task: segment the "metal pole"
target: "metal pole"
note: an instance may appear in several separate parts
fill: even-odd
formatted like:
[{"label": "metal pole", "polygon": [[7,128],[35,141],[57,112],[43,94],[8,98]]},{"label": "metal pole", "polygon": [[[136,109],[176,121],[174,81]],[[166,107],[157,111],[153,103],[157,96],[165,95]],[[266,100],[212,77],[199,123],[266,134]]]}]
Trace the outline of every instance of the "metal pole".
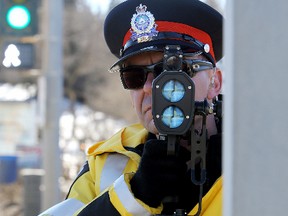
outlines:
[{"label": "metal pole", "polygon": [[61,163],[59,145],[59,119],[61,111],[61,104],[63,93],[62,85],[63,87],[62,44],[62,24],[63,0],[43,0],[43,23],[42,27],[43,43],[42,63],[43,75],[43,84],[42,89],[44,92],[44,103],[46,103],[45,114],[44,112],[43,133],[43,167],[45,171],[42,182],[43,186],[42,201],[42,210],[47,209],[61,200],[59,185],[59,178],[61,174]]},{"label": "metal pole", "polygon": [[225,61],[224,65],[225,75],[224,136],[224,216],[259,215],[263,216],[280,215],[287,215],[288,188],[287,190],[288,174],[287,169],[288,159],[287,155],[288,149],[287,142],[288,138],[287,127],[288,117],[286,113],[288,109],[287,91],[286,89],[288,77],[287,69],[288,31],[287,27],[288,13],[288,0],[273,1],[269,0],[240,0],[228,0],[227,4],[224,39]]}]

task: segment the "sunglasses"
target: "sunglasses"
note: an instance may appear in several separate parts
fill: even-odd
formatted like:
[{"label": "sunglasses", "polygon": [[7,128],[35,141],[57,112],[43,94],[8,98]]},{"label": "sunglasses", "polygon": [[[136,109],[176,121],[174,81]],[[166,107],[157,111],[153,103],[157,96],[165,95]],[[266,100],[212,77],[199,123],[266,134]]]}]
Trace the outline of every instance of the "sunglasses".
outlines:
[{"label": "sunglasses", "polygon": [[[135,90],[136,89],[142,89],[147,79],[148,74],[151,73],[153,74],[155,78],[163,72],[163,63],[162,61],[157,63],[149,65],[142,66],[140,65],[133,65],[125,67],[120,69],[120,77],[123,85],[125,89]],[[182,65],[182,71],[187,73],[189,76],[193,77],[198,72],[206,70],[213,69],[214,67],[213,63],[212,63],[208,61],[197,59],[184,59]]]}]

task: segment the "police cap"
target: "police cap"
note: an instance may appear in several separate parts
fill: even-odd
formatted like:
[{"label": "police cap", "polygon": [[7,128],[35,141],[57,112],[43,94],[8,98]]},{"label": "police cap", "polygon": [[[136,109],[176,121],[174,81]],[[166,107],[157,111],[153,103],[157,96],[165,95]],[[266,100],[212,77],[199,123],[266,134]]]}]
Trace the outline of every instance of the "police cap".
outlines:
[{"label": "police cap", "polygon": [[152,51],[156,51],[163,50],[164,45],[180,45],[182,49],[186,50],[201,51],[210,60],[214,63],[218,61],[222,58],[222,32],[223,18],[221,14],[217,11],[203,2],[196,0],[127,0],[113,8],[109,13],[106,18],[104,26],[104,34],[106,42],[111,52],[119,59],[111,68],[117,65],[119,66],[125,60],[130,57],[143,52]]}]

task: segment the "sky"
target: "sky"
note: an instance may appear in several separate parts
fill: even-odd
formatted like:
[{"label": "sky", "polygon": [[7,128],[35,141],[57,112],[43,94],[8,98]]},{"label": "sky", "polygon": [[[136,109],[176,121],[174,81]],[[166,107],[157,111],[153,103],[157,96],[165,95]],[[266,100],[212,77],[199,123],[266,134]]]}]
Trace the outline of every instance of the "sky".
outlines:
[{"label": "sky", "polygon": [[95,12],[100,10],[101,12],[105,13],[108,9],[110,1],[111,0],[86,0],[90,5],[91,3],[92,10],[95,11]]},{"label": "sky", "polygon": [[[92,10],[95,11],[95,12],[100,10],[103,13],[105,13],[108,9],[110,1],[111,0],[86,0],[87,2],[91,4]],[[219,2],[222,8],[224,8],[224,6],[226,2],[226,0],[215,0]]]}]

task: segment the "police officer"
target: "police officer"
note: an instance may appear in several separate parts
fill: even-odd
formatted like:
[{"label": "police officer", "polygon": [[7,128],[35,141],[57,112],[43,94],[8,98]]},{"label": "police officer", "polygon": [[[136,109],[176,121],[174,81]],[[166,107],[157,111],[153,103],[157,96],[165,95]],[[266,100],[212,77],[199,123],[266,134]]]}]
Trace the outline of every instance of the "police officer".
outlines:
[{"label": "police officer", "polygon": [[[130,91],[132,102],[140,122],[124,128],[108,140],[97,143],[88,149],[88,160],[71,187],[66,200],[44,213],[48,215],[134,215],[171,215],[176,214],[186,215],[222,216],[221,137],[221,121],[212,114],[205,115],[205,126],[207,130],[207,148],[205,153],[206,175],[205,182],[200,186],[191,181],[191,170],[189,166],[191,158],[191,143],[183,138],[177,140],[177,152],[173,155],[167,154],[167,140],[161,140],[152,115],[152,82],[163,70],[164,49],[168,46],[180,48],[183,58],[179,67],[190,76],[195,86],[195,101],[207,101],[211,104],[221,91],[222,83],[222,75],[216,64],[222,57],[222,16],[215,10],[209,6],[197,0],[127,0],[111,10],[105,21],[104,31],[107,44],[111,51],[119,60],[110,69],[119,72],[123,86]],[[203,133],[203,117],[196,116],[194,122],[194,128],[195,132]],[[203,161],[195,166],[201,169]]]}]

